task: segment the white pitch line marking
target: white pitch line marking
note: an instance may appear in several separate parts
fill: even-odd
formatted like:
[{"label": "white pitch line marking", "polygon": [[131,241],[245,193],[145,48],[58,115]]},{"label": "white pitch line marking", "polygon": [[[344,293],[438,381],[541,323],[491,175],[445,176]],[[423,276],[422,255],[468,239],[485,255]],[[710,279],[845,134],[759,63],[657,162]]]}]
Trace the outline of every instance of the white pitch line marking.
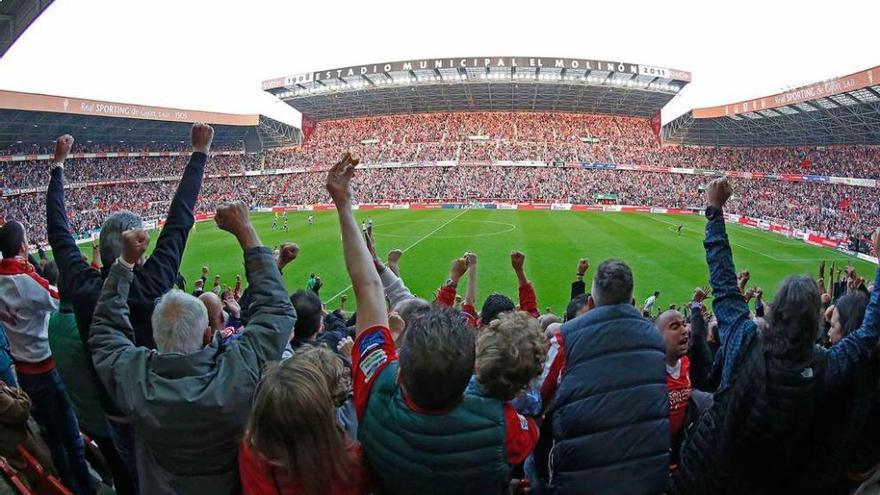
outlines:
[{"label": "white pitch line marking", "polygon": [[[409,246],[401,251],[405,253],[420,243],[425,240],[451,223],[463,215],[469,210],[463,208],[462,212],[445,222],[437,228],[427,234],[414,242]],[[351,289],[354,286],[350,285],[341,291],[336,294],[331,298],[323,302],[326,304],[331,302],[344,293]]]}]

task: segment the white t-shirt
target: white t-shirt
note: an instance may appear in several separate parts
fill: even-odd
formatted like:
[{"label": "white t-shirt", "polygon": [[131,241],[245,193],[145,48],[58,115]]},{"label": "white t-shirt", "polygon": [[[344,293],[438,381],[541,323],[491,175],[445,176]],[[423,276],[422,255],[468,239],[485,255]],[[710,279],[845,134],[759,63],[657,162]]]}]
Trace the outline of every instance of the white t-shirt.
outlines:
[{"label": "white t-shirt", "polygon": [[648,298],[647,298],[644,304],[644,308],[642,308],[646,311],[651,311],[656,301],[656,296],[652,295]]}]

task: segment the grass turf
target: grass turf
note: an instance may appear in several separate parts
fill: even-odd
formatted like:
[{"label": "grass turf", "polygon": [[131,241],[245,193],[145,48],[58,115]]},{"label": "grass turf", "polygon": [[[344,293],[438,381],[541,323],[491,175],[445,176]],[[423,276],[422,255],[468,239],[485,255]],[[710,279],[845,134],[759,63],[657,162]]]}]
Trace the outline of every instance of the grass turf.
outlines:
[{"label": "grass turf", "polygon": [[[469,250],[478,254],[478,308],[491,292],[500,292],[517,300],[517,280],[510,266],[509,253],[514,249],[526,253],[526,273],[534,284],[542,312],[548,306],[560,315],[565,309],[578,258],[587,257],[591,264],[589,278],[603,259],[620,258],[633,268],[636,298],[640,304],[655,290],[660,290],[659,307],[687,302],[696,286],[707,284],[708,274],[702,242],[705,222],[703,216],[674,216],[642,214],[554,211],[452,210],[367,210],[354,212],[358,221],[374,219],[377,250],[382,258],[393,247],[406,250],[400,264],[402,277],[413,293],[431,300],[434,292],[446,280],[451,260]],[[325,284],[320,295],[330,308],[337,306],[339,294],[349,293],[348,309],[354,309],[354,301],[341,250],[341,240],[335,211],[314,212],[315,225],[307,226],[307,212],[288,213],[290,232],[271,229],[272,213],[252,214],[252,220],[265,246],[272,246],[288,240],[300,244],[300,257],[285,269],[283,277],[290,292],[304,287],[310,273],[317,273]],[[727,224],[737,270],[749,269],[752,277],[749,285],[764,287],[767,301],[771,299],[775,289],[786,275],[800,273],[816,274],[819,260],[852,262],[861,276],[872,279],[876,266],[843,254],[765,232]],[[197,224],[189,238],[181,269],[190,291],[204,264],[210,267],[209,287],[218,273],[224,285],[234,285],[234,275],[244,273],[240,248],[231,234],[220,231],[212,221]],[[685,225],[680,238],[675,232],[677,224]],[[466,284],[463,279],[458,292],[464,296]],[[151,232],[151,247],[159,235]],[[83,252],[90,251],[89,245],[82,245]]]}]

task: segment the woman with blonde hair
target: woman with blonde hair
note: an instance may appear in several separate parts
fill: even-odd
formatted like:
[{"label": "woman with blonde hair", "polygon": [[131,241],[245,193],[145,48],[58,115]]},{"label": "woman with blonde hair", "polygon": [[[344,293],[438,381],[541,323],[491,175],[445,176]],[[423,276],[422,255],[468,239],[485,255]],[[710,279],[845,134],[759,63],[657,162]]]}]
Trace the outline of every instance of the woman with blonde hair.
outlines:
[{"label": "woman with blonde hair", "polygon": [[270,365],[260,382],[239,455],[239,465],[243,490],[246,495],[266,494],[293,495],[351,495],[367,493],[359,445],[347,437],[336,421],[334,399],[327,379],[321,369],[312,360],[292,358],[280,364]]}]

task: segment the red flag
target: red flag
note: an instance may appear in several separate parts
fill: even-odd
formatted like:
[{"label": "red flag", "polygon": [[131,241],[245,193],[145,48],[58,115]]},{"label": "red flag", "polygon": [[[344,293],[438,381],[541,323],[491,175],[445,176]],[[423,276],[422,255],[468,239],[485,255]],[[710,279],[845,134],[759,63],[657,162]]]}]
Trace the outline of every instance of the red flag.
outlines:
[{"label": "red flag", "polygon": [[800,164],[800,167],[803,169],[811,168],[810,167],[812,164],[812,162],[808,159],[805,158]]},{"label": "red flag", "polygon": [[661,139],[661,130],[662,126],[661,115],[660,111],[658,111],[650,118],[650,124],[653,132],[657,140],[658,144],[662,144]]},{"label": "red flag", "polygon": [[839,202],[839,209],[847,209],[849,208],[851,203],[849,199],[844,199]]},{"label": "red flag", "polygon": [[306,144],[313,133],[316,127],[317,123],[315,120],[304,114],[302,114],[302,119],[301,126],[303,134],[303,144]]}]

